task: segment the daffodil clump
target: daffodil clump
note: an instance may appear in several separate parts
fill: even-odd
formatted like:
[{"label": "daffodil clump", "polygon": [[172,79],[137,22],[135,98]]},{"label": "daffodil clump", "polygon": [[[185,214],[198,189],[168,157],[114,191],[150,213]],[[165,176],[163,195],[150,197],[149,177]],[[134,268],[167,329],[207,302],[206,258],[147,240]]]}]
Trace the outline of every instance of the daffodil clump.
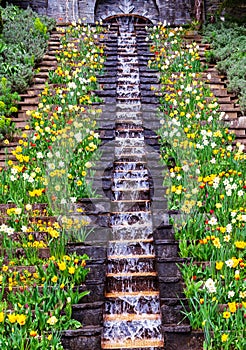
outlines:
[{"label": "daffodil clump", "polygon": [[20,213],[13,212],[10,216],[14,219],[3,219],[4,229],[0,229],[3,234],[6,230],[23,231],[23,227],[27,227],[27,231],[32,231],[34,224],[28,220],[32,216],[30,212],[26,216],[26,207],[41,203],[49,204],[47,208],[48,214],[63,215],[70,212],[78,198],[84,198],[92,195],[92,189],[91,182],[86,179],[93,176],[92,167],[98,157],[97,150],[100,143],[99,135],[96,131],[96,121],[102,111],[98,107],[99,99],[95,93],[99,86],[97,79],[97,75],[103,72],[104,61],[102,41],[103,37],[101,25],[93,26],[74,23],[65,30],[61,28],[61,44],[57,54],[58,66],[54,71],[50,71],[50,77],[39,97],[38,109],[26,111],[31,120],[26,126],[19,140],[19,144],[12,152],[12,159],[7,160],[6,169],[0,169],[0,189],[1,203],[11,203],[20,209]]},{"label": "daffodil clump", "polygon": [[[96,75],[103,72],[104,57],[101,42],[103,36],[101,27],[73,23],[66,31],[61,29],[61,45],[57,55],[58,67],[50,73],[49,79],[39,97],[38,109],[27,111],[30,120],[20,138],[18,146],[12,151],[12,159],[7,160],[5,169],[0,169],[0,243],[1,247],[0,266],[0,348],[4,350],[12,350],[16,349],[27,350],[41,349],[62,350],[61,331],[67,329],[74,329],[83,326],[72,318],[72,305],[77,303],[88,293],[83,285],[89,271],[86,267],[87,256],[65,255],[68,239],[82,240],[87,221],[83,216],[83,209],[76,203],[79,198],[88,197],[91,193],[91,186],[86,179],[91,173],[91,169],[98,156],[96,152],[100,143],[96,122],[101,112],[95,90],[99,88]],[[10,141],[4,140],[5,145]]]},{"label": "daffodil clump", "polygon": [[[160,71],[160,88],[157,92],[160,98],[159,114],[161,126],[159,131],[163,162],[168,165],[163,184],[168,185],[167,194],[169,201],[169,209],[179,210],[179,220],[173,219],[177,238],[180,242],[180,252],[182,257],[190,257],[194,263],[181,267],[186,285],[186,295],[189,301],[191,311],[185,311],[193,328],[203,328],[205,335],[204,349],[222,349],[232,350],[245,348],[246,288],[245,260],[246,184],[246,156],[243,145],[235,142],[235,136],[230,132],[222,119],[227,119],[225,113],[220,112],[218,102],[209,88],[210,75],[203,72],[199,58],[198,45],[184,40],[184,30],[180,28],[170,29],[160,25],[150,30],[149,38],[152,42],[151,51],[155,54],[155,58],[149,62],[150,66]],[[206,265],[203,261],[209,261]]]},{"label": "daffodil clump", "polygon": [[59,350],[63,349],[61,342],[61,331],[81,327],[80,322],[72,319],[72,305],[79,302],[89,291],[81,291],[79,287],[84,282],[89,270],[85,267],[88,256],[65,255],[57,259],[52,255],[47,261],[43,261],[43,265],[29,268],[25,268],[15,267],[11,261],[9,265],[2,265],[0,275],[1,298],[0,303],[0,341],[1,349],[7,350],[14,349],[32,350],[37,349],[54,349]]}]

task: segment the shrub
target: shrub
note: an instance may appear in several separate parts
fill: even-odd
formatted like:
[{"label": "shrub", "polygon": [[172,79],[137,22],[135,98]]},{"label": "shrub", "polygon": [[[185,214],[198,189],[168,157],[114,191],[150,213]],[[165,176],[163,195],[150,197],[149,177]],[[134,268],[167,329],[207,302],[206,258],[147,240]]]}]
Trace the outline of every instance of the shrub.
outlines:
[{"label": "shrub", "polygon": [[38,17],[38,15],[30,9],[22,10],[14,6],[8,6],[4,9],[1,9],[4,23],[2,38],[0,42],[0,77],[6,77],[11,84],[12,89],[22,93],[29,85],[34,75],[33,68],[35,64],[41,61],[43,56],[47,49],[49,35],[48,32],[54,27],[55,21],[45,16]]},{"label": "shrub", "polygon": [[223,73],[227,74],[229,82],[228,85],[228,90],[237,94],[239,98],[239,103],[242,110],[246,112],[246,99],[245,95],[246,87],[246,49],[245,51],[246,43],[246,29],[245,25],[239,25],[235,23],[225,22],[226,23],[219,22],[215,24],[209,24],[204,29],[204,41],[211,43],[212,49],[206,53],[207,60],[212,63],[217,63],[217,69]]}]

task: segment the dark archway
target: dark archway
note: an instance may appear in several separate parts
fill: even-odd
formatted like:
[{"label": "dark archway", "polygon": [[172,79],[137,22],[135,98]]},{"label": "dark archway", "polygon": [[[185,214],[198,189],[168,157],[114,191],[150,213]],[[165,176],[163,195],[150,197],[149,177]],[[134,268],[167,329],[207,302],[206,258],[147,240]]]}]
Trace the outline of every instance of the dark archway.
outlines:
[{"label": "dark archway", "polygon": [[114,24],[118,25],[121,24],[122,20],[129,18],[129,20],[132,20],[133,24],[152,25],[153,25],[153,22],[149,19],[143,16],[132,14],[118,14],[120,15],[115,15],[108,17],[103,20],[104,23],[110,24]]},{"label": "dark archway", "polygon": [[151,23],[158,23],[160,18],[159,13],[159,9],[156,0],[101,0],[97,0],[95,7],[95,20],[101,20],[105,21],[107,18],[107,23],[109,18],[113,18],[118,15],[121,16],[135,16],[136,20],[139,18],[139,21],[145,22],[147,25],[147,21],[143,20],[145,17]]}]

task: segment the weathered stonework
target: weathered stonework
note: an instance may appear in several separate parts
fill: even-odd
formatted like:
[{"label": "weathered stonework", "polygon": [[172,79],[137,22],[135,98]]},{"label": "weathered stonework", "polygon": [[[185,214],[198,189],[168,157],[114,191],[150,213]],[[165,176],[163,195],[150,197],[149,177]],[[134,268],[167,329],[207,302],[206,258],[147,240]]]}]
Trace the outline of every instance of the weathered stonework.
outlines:
[{"label": "weathered stonework", "polygon": [[40,14],[46,14],[57,19],[59,21],[70,21],[86,17],[87,22],[94,22],[97,20],[104,19],[110,16],[119,14],[130,13],[143,16],[149,19],[155,24],[162,20],[173,25],[183,24],[191,20],[192,16],[192,8],[191,4],[192,0],[23,0],[10,0],[9,2],[25,8],[29,5],[32,8]]}]

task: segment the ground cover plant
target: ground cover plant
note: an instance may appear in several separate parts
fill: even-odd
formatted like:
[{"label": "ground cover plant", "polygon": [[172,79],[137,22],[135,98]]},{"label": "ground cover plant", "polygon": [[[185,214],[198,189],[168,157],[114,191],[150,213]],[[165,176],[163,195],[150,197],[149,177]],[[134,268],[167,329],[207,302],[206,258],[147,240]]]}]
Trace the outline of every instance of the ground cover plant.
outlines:
[{"label": "ground cover plant", "polygon": [[180,256],[191,258],[191,264],[180,266],[186,286],[185,293],[191,309],[184,311],[194,329],[203,329],[205,336],[204,349],[210,350],[223,349],[232,350],[245,348],[246,289],[245,280],[245,259],[246,183],[245,179],[246,169],[246,156],[243,152],[243,145],[234,142],[234,135],[229,132],[222,120],[225,115],[219,111],[219,105],[208,87],[210,76],[204,73],[200,63],[197,43],[187,43],[183,38],[185,31],[181,28],[170,29],[160,25],[150,29],[149,38],[152,42],[151,51],[155,54],[155,58],[149,62],[150,66],[160,71],[160,89],[156,92],[160,97],[159,115],[161,126],[159,131],[163,162],[168,165],[168,171],[165,175],[164,184],[168,186],[167,194],[169,202],[169,209],[180,210],[179,220],[173,220],[177,238],[180,242]]},{"label": "ground cover plant", "polygon": [[47,49],[50,32],[54,27],[55,21],[45,16],[40,17],[30,9],[24,11],[13,5],[8,5],[4,8],[0,7],[1,19],[3,23],[0,33],[0,142],[5,139],[11,140],[16,131],[14,122],[9,117],[15,117],[18,109],[17,103],[21,100],[18,93],[24,93],[32,81],[35,71],[34,67],[41,60]]},{"label": "ground cover plant", "polygon": [[223,22],[218,20],[216,23],[205,26],[203,32],[204,37],[203,41],[210,44],[211,48],[207,53],[207,57],[208,61],[215,63],[216,61],[218,70],[227,75],[229,82],[227,86],[229,91],[236,93],[239,97],[239,103],[242,111],[246,111],[246,34],[246,29],[245,25],[239,25],[236,23],[228,21]]},{"label": "ground cover plant", "polygon": [[87,255],[66,254],[66,245],[70,237],[78,233],[80,241],[87,223],[81,214],[82,210],[77,202],[79,198],[91,195],[91,188],[86,179],[90,172],[99,143],[99,136],[96,130],[96,120],[101,112],[96,103],[100,101],[94,92],[98,87],[96,75],[102,73],[104,60],[103,48],[99,41],[104,37],[100,25],[93,27],[74,23],[65,30],[61,29],[61,48],[57,53],[58,66],[50,75],[48,82],[40,95],[40,102],[37,109],[27,112],[30,120],[19,139],[19,145],[11,152],[15,159],[6,161],[6,167],[0,170],[0,191],[1,195],[0,216],[0,242],[1,248],[0,269],[0,347],[5,350],[63,349],[61,342],[61,330],[74,329],[83,326],[72,318],[72,305],[79,302],[88,292],[85,287],[81,288],[89,271],[86,267]]},{"label": "ground cover plant", "polygon": [[24,10],[12,5],[7,5],[6,8],[0,8],[3,22],[3,27],[0,39],[0,78],[4,77],[8,80],[12,91],[16,91],[22,93],[25,91],[31,82],[35,72],[33,68],[42,58],[47,49],[48,45],[49,33],[55,26],[55,20],[44,16],[38,16],[35,12],[30,9]]}]

